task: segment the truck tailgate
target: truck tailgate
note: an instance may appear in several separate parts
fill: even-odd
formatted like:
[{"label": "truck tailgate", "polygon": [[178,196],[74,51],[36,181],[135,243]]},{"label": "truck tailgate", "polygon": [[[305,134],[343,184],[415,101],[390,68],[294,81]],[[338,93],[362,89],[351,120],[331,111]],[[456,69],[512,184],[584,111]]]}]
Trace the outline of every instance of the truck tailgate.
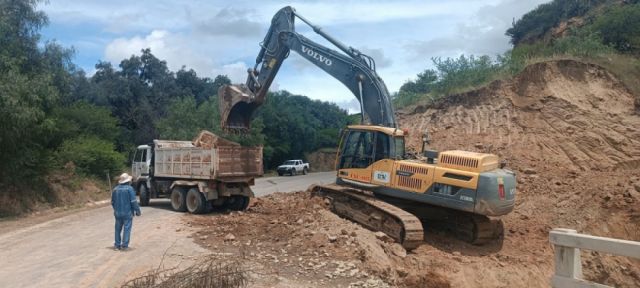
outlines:
[{"label": "truck tailgate", "polygon": [[262,147],[221,146],[212,148],[192,147],[172,147],[156,149],[154,172],[156,177],[209,180],[227,178],[253,178],[263,175],[262,158]]},{"label": "truck tailgate", "polygon": [[251,147],[230,146],[226,147],[220,147],[216,148],[217,152],[218,160],[216,172],[216,178],[232,177],[261,176],[263,175],[262,154],[262,147]]}]

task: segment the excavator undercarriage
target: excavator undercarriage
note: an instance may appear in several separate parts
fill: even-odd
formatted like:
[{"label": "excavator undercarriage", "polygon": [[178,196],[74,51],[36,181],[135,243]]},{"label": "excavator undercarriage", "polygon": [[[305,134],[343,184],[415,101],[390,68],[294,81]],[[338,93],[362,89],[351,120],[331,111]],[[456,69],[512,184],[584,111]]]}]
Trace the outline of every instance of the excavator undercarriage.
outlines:
[{"label": "excavator undercarriage", "polygon": [[425,232],[423,227],[427,227],[431,230],[445,231],[466,242],[477,245],[481,245],[500,238],[503,234],[503,225],[501,220],[490,218],[486,216],[429,205],[421,204],[401,199],[376,195],[370,191],[349,187],[340,186],[335,184],[315,185],[309,188],[313,196],[322,197],[329,200],[331,211],[340,216],[346,218],[374,231],[381,231],[400,244],[409,251],[416,248],[423,243]]},{"label": "excavator undercarriage", "polygon": [[383,232],[400,244],[407,250],[411,250],[422,244],[424,236],[423,228],[419,219],[410,213],[388,203],[378,200],[368,191],[340,186],[333,184],[326,185],[317,185],[310,188],[312,195],[323,197],[330,200],[330,209],[338,215],[344,217],[362,225],[371,230]]}]

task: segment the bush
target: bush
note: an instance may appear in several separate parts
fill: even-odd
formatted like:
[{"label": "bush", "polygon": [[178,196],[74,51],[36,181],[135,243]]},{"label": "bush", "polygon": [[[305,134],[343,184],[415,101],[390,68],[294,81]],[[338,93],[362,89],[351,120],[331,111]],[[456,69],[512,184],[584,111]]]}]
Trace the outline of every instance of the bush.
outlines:
[{"label": "bush", "polygon": [[523,42],[531,42],[531,40],[538,40],[552,28],[556,26],[562,21],[578,16],[584,15],[593,8],[609,1],[605,0],[554,0],[554,1],[540,5],[535,9],[527,13],[520,19],[514,22],[512,27],[507,30],[505,34],[511,38],[511,43],[517,45]]},{"label": "bush", "polygon": [[437,58],[432,59],[433,62],[438,72],[438,81],[433,84],[433,94],[437,96],[447,95],[460,90],[485,84],[492,80],[500,68],[489,56],[485,56],[476,57],[472,55],[467,57],[462,55],[458,58],[448,58],[444,60]]},{"label": "bush", "polygon": [[488,55],[477,57],[473,55],[468,56],[462,55],[457,58],[431,58],[437,70],[428,69],[418,75],[418,78],[414,81],[409,81],[402,85],[399,92],[393,96],[394,104],[398,107],[404,107],[426,99],[431,100],[467,89],[477,87],[486,84],[495,79],[501,70],[501,62],[492,60]]},{"label": "bush", "polygon": [[421,100],[425,99],[427,94],[425,93],[407,92],[400,90],[399,92],[393,95],[393,104],[398,108],[405,107],[416,103]]},{"label": "bush", "polygon": [[620,52],[629,52],[637,54],[640,53],[640,4],[616,6],[596,19],[590,28],[602,35],[602,40],[605,44],[610,45]]},{"label": "bush", "polygon": [[123,155],[115,151],[114,146],[111,142],[94,137],[88,137],[86,138],[76,138],[63,142],[56,155],[59,163],[63,165],[69,162],[73,162],[76,168],[76,172],[80,174],[97,176],[102,177],[106,171],[121,171],[126,160]]},{"label": "bush", "polygon": [[583,32],[576,35],[567,36],[563,38],[557,39],[549,44],[540,42],[533,44],[522,44],[517,46],[509,53],[504,56],[503,66],[512,74],[519,73],[531,59],[556,57],[561,56],[572,56],[584,58],[589,58],[607,54],[615,53],[614,49],[602,43],[599,38],[599,35]]}]

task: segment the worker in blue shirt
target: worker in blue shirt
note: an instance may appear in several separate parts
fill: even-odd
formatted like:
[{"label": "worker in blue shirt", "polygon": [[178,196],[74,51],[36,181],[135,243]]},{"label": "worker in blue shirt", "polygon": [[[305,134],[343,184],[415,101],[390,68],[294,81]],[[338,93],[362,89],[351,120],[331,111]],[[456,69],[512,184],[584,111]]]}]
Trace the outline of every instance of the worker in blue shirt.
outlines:
[{"label": "worker in blue shirt", "polygon": [[[131,184],[132,177],[128,173],[123,173],[119,178],[118,184],[112,191],[111,203],[114,210],[115,222],[115,237],[114,250],[118,250],[127,251],[129,243],[132,224],[132,219],[134,215],[139,216],[142,214],[136,198],[135,192]],[[121,233],[123,234],[121,239]]]}]

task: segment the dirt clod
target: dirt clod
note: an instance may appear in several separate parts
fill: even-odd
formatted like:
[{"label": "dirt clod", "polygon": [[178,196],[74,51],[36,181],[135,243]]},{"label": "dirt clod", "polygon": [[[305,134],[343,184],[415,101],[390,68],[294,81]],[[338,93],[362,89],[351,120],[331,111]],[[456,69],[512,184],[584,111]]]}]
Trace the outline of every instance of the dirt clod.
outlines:
[{"label": "dirt clod", "polygon": [[[237,238],[232,234],[230,233],[228,234],[224,237],[225,242],[226,241],[233,241]],[[201,240],[203,240],[207,238],[202,239],[201,237]]]}]

